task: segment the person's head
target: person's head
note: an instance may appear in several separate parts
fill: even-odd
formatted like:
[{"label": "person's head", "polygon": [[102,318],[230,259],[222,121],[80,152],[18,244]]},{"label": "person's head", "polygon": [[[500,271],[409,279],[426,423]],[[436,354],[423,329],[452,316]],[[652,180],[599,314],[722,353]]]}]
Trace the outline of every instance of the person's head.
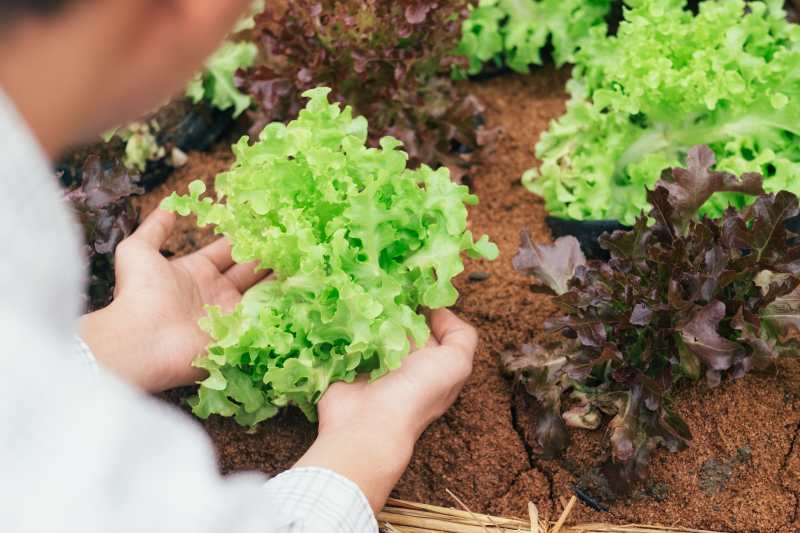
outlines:
[{"label": "person's head", "polygon": [[67,144],[83,140],[153,109],[180,91],[186,82],[221,41],[250,3],[250,0],[0,0],[0,88],[4,89],[19,108],[51,155],[65,148]]}]

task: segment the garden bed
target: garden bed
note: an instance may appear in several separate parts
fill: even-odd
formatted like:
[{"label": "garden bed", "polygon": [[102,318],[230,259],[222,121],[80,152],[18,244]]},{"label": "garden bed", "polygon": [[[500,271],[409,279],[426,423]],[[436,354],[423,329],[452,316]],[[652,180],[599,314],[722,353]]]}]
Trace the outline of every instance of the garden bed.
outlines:
[{"label": "garden bed", "polygon": [[[777,373],[752,373],[737,381],[725,380],[717,389],[709,389],[704,382],[678,392],[675,407],[694,433],[691,448],[675,455],[659,449],[652,461],[649,480],[628,500],[610,501],[595,467],[600,453],[601,433],[573,429],[573,442],[564,458],[544,461],[531,454],[529,430],[532,426],[527,396],[513,392],[511,381],[501,376],[499,353],[542,336],[542,322],[556,311],[548,296],[530,291],[531,279],[515,272],[510,263],[519,243],[518,230],[527,226],[538,243],[549,239],[543,203],[520,184],[519,176],[534,160],[534,144],[550,120],[564,112],[567,70],[542,69],[528,76],[503,76],[472,84],[471,89],[485,103],[488,128],[500,128],[497,140],[486,151],[468,181],[482,202],[471,210],[471,225],[475,234],[488,233],[503,254],[495,263],[468,261],[466,271],[456,282],[461,295],[456,311],[479,328],[481,337],[474,374],[457,404],[422,436],[409,468],[393,494],[399,498],[436,504],[453,505],[446,488],[458,495],[471,510],[501,515],[527,516],[528,500],[535,502],[541,513],[555,519],[576,485],[609,504],[610,514],[579,506],[571,513],[570,522],[654,523],[730,531],[796,531],[800,529],[800,412],[800,360],[779,360]],[[215,443],[223,471],[258,470],[272,475],[290,466],[312,442],[316,428],[293,408],[250,432],[231,420],[214,417],[203,424]],[[208,154],[191,154],[187,164],[137,203],[145,214],[174,189],[184,194],[190,180],[201,178],[211,184],[214,176],[232,162],[228,140]],[[178,255],[190,252],[213,238],[208,231],[196,230],[192,219],[183,219],[166,249]],[[179,402],[182,392],[172,393],[169,400]]]}]

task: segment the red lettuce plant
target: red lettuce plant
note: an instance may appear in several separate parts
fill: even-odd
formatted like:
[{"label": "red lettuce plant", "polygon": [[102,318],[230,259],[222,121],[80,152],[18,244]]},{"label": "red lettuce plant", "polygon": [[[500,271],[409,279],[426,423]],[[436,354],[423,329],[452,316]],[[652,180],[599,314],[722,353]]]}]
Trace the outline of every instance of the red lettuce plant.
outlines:
[{"label": "red lettuce plant", "polygon": [[407,2],[393,2],[385,0],[298,0],[271,2],[263,14],[256,17],[252,35],[259,45],[261,56],[255,68],[238,72],[238,84],[255,102],[252,133],[257,134],[268,122],[294,119],[302,106],[301,93],[318,86],[332,87],[332,100],[351,105],[356,113],[366,117],[370,124],[370,143],[375,147],[382,136],[391,135],[403,141],[412,163],[445,164],[458,176],[479,143],[480,109],[478,102],[455,86],[449,76],[454,65],[466,62],[454,53],[460,37],[460,25],[467,12],[468,0],[414,0]]},{"label": "red lettuce plant", "polygon": [[[534,244],[526,232],[514,263],[516,270],[535,276],[554,292],[563,315],[548,321],[546,329],[563,333],[564,341],[555,351],[533,346],[524,346],[521,354],[507,354],[504,363],[542,407],[535,432],[541,452],[555,456],[569,444],[567,426],[594,429],[606,425],[607,449],[604,466],[607,477],[619,493],[646,477],[650,454],[660,445],[673,452],[686,448],[691,439],[689,429],[671,407],[670,394],[678,382],[705,377],[708,386],[717,387],[724,376],[739,378],[754,368],[769,366],[777,357],[797,354],[800,349],[800,248],[791,221],[800,214],[797,197],[790,193],[765,194],[757,173],[739,177],[712,170],[715,155],[705,146],[690,150],[686,169],[668,169],[647,197],[652,211],[639,217],[633,229],[603,235],[600,243],[611,255],[610,262],[586,261],[575,238],[563,237],[550,246]],[[738,191],[757,196],[755,203],[739,212],[730,207],[720,219],[698,218],[695,211],[717,191]]]},{"label": "red lettuce plant", "polygon": [[67,194],[66,198],[76,213],[83,229],[86,246],[86,253],[89,263],[89,284],[85,307],[89,310],[95,310],[106,306],[111,300],[115,284],[114,267],[114,254],[117,245],[132,233],[138,222],[138,214],[131,201],[131,196],[144,193],[139,184],[141,176],[137,171],[128,169],[117,160],[103,162],[100,156],[95,154],[87,157],[82,168],[82,184]]}]

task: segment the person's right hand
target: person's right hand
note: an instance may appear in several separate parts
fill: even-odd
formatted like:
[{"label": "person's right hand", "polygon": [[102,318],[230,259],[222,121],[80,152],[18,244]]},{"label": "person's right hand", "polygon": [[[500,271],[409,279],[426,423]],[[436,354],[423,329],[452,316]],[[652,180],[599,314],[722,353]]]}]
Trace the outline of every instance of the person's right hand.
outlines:
[{"label": "person's right hand", "polygon": [[144,221],[132,236],[122,242],[116,250],[116,284],[114,301],[105,308],[85,316],[81,322],[81,334],[101,364],[129,382],[148,392],[159,392],[195,382],[204,376],[205,372],[193,367],[191,362],[204,352],[210,340],[208,334],[199,327],[198,322],[206,314],[205,307],[209,305],[219,306],[225,312],[231,312],[247,290],[267,276],[268,271],[256,270],[256,263],[234,264],[229,239],[223,238],[189,255],[168,261],[159,251],[172,233],[177,215],[156,208]]},{"label": "person's right hand", "polygon": [[471,372],[473,359],[478,340],[476,330],[446,309],[431,312],[430,323],[432,334],[428,344],[407,357],[400,368],[371,383],[363,378],[351,384],[340,383],[332,384],[318,405],[319,435],[314,444],[294,467],[323,467],[340,473],[360,486],[376,512],[382,508],[391,490],[407,466],[417,439],[430,423],[445,413],[455,400]]}]

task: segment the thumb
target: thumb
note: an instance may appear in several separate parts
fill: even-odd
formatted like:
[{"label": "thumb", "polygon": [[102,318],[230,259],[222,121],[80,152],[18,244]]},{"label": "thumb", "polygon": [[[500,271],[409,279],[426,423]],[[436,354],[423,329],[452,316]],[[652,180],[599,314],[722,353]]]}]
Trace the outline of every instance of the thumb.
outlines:
[{"label": "thumb", "polygon": [[153,249],[159,250],[171,235],[175,225],[176,215],[158,208],[148,216],[130,238],[145,245]]},{"label": "thumb", "polygon": [[457,350],[461,354],[471,359],[477,346],[478,338],[476,330],[470,325],[462,320],[449,310],[445,309],[438,309],[431,312],[430,322],[432,333],[438,341],[440,345]]}]

